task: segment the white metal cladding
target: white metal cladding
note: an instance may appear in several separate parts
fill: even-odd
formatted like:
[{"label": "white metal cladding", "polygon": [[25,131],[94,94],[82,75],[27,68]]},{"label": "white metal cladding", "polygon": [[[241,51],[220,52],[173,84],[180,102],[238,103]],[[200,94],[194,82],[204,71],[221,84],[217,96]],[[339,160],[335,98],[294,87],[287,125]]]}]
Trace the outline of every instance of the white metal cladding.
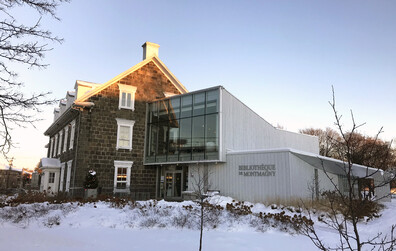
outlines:
[{"label": "white metal cladding", "polygon": [[[328,177],[317,167],[315,167],[292,154],[290,151],[282,150],[278,151],[275,150],[267,152],[263,151],[239,152],[227,154],[227,159],[226,163],[209,164],[209,189],[215,190],[219,190],[222,195],[232,197],[239,200],[254,202],[259,202],[277,200],[284,200],[304,198],[311,198],[312,192],[309,188],[309,183],[314,183],[314,170],[318,168],[318,175],[319,191],[334,190],[334,187]],[[275,176],[248,176],[240,175],[239,166],[249,166],[251,165],[275,165],[276,171]],[[329,177],[338,185],[338,176],[335,174],[328,173]]]},{"label": "white metal cladding", "polygon": [[275,128],[223,88],[222,89],[221,94],[222,110],[220,115],[222,120],[220,129],[222,144],[222,161],[226,156],[226,149],[237,150],[243,150],[279,148],[292,148],[317,154],[319,153],[319,145],[317,137],[300,134],[277,129]]},{"label": "white metal cladding", "polygon": [[340,184],[338,175],[327,172],[327,175],[323,170],[319,169],[318,170],[318,178],[319,188],[319,192],[330,191],[335,190],[334,184],[340,188]]},{"label": "white metal cladding", "polygon": [[[290,185],[289,152],[280,152],[272,153],[255,153],[233,154],[227,154],[227,163],[209,164],[209,179],[210,189],[215,190],[219,190],[222,195],[229,196],[236,199],[254,202],[261,202],[279,198],[284,199],[289,199],[291,195]],[[276,171],[275,176],[247,176],[239,175],[239,165],[263,165],[275,165]]]},{"label": "white metal cladding", "polygon": [[338,186],[338,175],[327,172],[328,178],[322,169],[321,171],[320,167],[316,167],[304,161],[293,154],[289,153],[290,161],[290,171],[291,181],[290,183],[292,196],[298,198],[310,198],[312,195],[312,186],[315,187],[315,169],[318,169],[318,187],[320,193],[327,190],[334,190],[335,188],[330,179]]},{"label": "white metal cladding", "polygon": [[374,192],[377,199],[378,199],[382,202],[389,202],[391,201],[390,186],[390,182],[389,184],[390,177],[388,177],[389,173],[385,173],[385,172],[380,171],[378,172],[377,172],[373,175],[375,188]]}]

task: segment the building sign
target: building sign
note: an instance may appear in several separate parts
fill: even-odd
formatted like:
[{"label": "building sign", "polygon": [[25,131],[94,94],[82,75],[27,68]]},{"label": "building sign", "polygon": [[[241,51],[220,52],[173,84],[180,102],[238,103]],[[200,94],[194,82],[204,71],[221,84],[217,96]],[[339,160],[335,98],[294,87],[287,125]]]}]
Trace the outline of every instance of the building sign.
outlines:
[{"label": "building sign", "polygon": [[260,165],[239,165],[238,171],[240,176],[275,176],[276,172],[276,168],[275,165],[266,165],[262,164]]}]

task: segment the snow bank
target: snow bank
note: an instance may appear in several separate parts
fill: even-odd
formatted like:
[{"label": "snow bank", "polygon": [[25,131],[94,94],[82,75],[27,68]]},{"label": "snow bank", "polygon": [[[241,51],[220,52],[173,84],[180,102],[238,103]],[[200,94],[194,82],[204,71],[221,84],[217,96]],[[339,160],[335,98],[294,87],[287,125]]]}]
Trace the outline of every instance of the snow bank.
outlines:
[{"label": "snow bank", "polygon": [[[109,202],[86,203],[82,205],[75,203],[53,204],[44,203],[24,204],[14,207],[8,207],[0,208],[0,242],[5,250],[21,250],[25,249],[46,251],[55,249],[60,250],[159,250],[194,250],[198,249],[199,233],[199,209],[197,204],[191,201],[177,202],[171,202],[150,200],[130,203],[121,208]],[[308,238],[301,236],[280,231],[280,228],[260,225],[256,214],[260,212],[267,213],[276,213],[283,210],[270,208],[260,203],[244,203],[254,214],[237,216],[226,210],[221,210],[216,213],[207,213],[204,237],[204,250],[317,250]],[[390,225],[396,223],[396,200],[386,204],[381,217],[368,222],[360,222],[361,238],[367,238],[380,232],[389,233]],[[328,243],[338,243],[338,234],[316,220],[315,225],[320,236]],[[224,207],[228,204],[237,202],[228,197],[214,196],[209,199],[212,204]]]}]

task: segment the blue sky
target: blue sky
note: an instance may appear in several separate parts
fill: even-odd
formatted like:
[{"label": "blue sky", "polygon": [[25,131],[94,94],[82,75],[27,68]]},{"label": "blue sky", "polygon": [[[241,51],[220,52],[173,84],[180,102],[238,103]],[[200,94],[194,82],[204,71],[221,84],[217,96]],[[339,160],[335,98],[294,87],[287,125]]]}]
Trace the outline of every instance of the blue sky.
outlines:
[{"label": "blue sky", "polygon": [[[26,83],[25,93],[51,91],[54,98],[63,98],[68,90],[72,90],[77,79],[100,83],[104,83],[142,60],[142,44],[146,41],[160,44],[159,57],[182,83],[191,91],[217,85],[222,85],[271,124],[278,124],[291,131],[309,127],[333,127],[334,117],[328,102],[331,98],[331,85],[335,88],[338,108],[346,127],[350,126],[350,109],[352,109],[357,123],[367,122],[360,132],[373,136],[383,125],[384,131],[381,137],[386,140],[396,139],[396,14],[396,1],[184,1],[135,1],[76,0],[57,8],[61,23],[45,16],[41,25],[66,40],[62,45],[53,44],[54,49],[47,54],[44,62],[51,64],[46,70],[28,69],[17,65],[21,80]],[[42,134],[51,123],[53,107],[47,107],[37,116],[43,119],[34,128],[14,129],[14,139],[20,146],[12,151],[16,166],[32,168],[46,153],[44,146],[49,140]],[[33,22],[38,17],[31,9],[15,10],[22,21]]]}]

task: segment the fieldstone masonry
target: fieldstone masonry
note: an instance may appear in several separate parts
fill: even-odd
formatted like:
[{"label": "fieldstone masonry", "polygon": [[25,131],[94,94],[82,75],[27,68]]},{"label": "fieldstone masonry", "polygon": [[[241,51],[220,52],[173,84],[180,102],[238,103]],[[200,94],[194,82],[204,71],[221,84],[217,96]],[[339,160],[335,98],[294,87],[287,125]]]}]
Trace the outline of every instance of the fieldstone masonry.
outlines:
[{"label": "fieldstone masonry", "polygon": [[[127,161],[134,161],[131,170],[130,197],[137,199],[155,198],[156,171],[154,166],[143,166],[144,152],[146,107],[147,102],[164,97],[164,92],[179,94],[181,93],[176,88],[153,62],[150,62],[146,65],[93,96],[86,100],[95,104],[94,108],[81,110],[76,123],[76,146],[77,156],[74,162],[76,173],[72,173],[71,188],[74,192],[74,196],[83,196],[83,183],[86,172],[90,169],[94,169],[97,173],[97,177],[99,182],[99,191],[103,194],[112,194],[114,183],[114,160]],[[135,121],[133,129],[132,150],[120,149],[116,150],[117,132],[117,123],[116,118],[126,119]],[[118,83],[138,87],[135,96],[135,110],[121,109],[118,108],[119,100],[119,92]]]}]

